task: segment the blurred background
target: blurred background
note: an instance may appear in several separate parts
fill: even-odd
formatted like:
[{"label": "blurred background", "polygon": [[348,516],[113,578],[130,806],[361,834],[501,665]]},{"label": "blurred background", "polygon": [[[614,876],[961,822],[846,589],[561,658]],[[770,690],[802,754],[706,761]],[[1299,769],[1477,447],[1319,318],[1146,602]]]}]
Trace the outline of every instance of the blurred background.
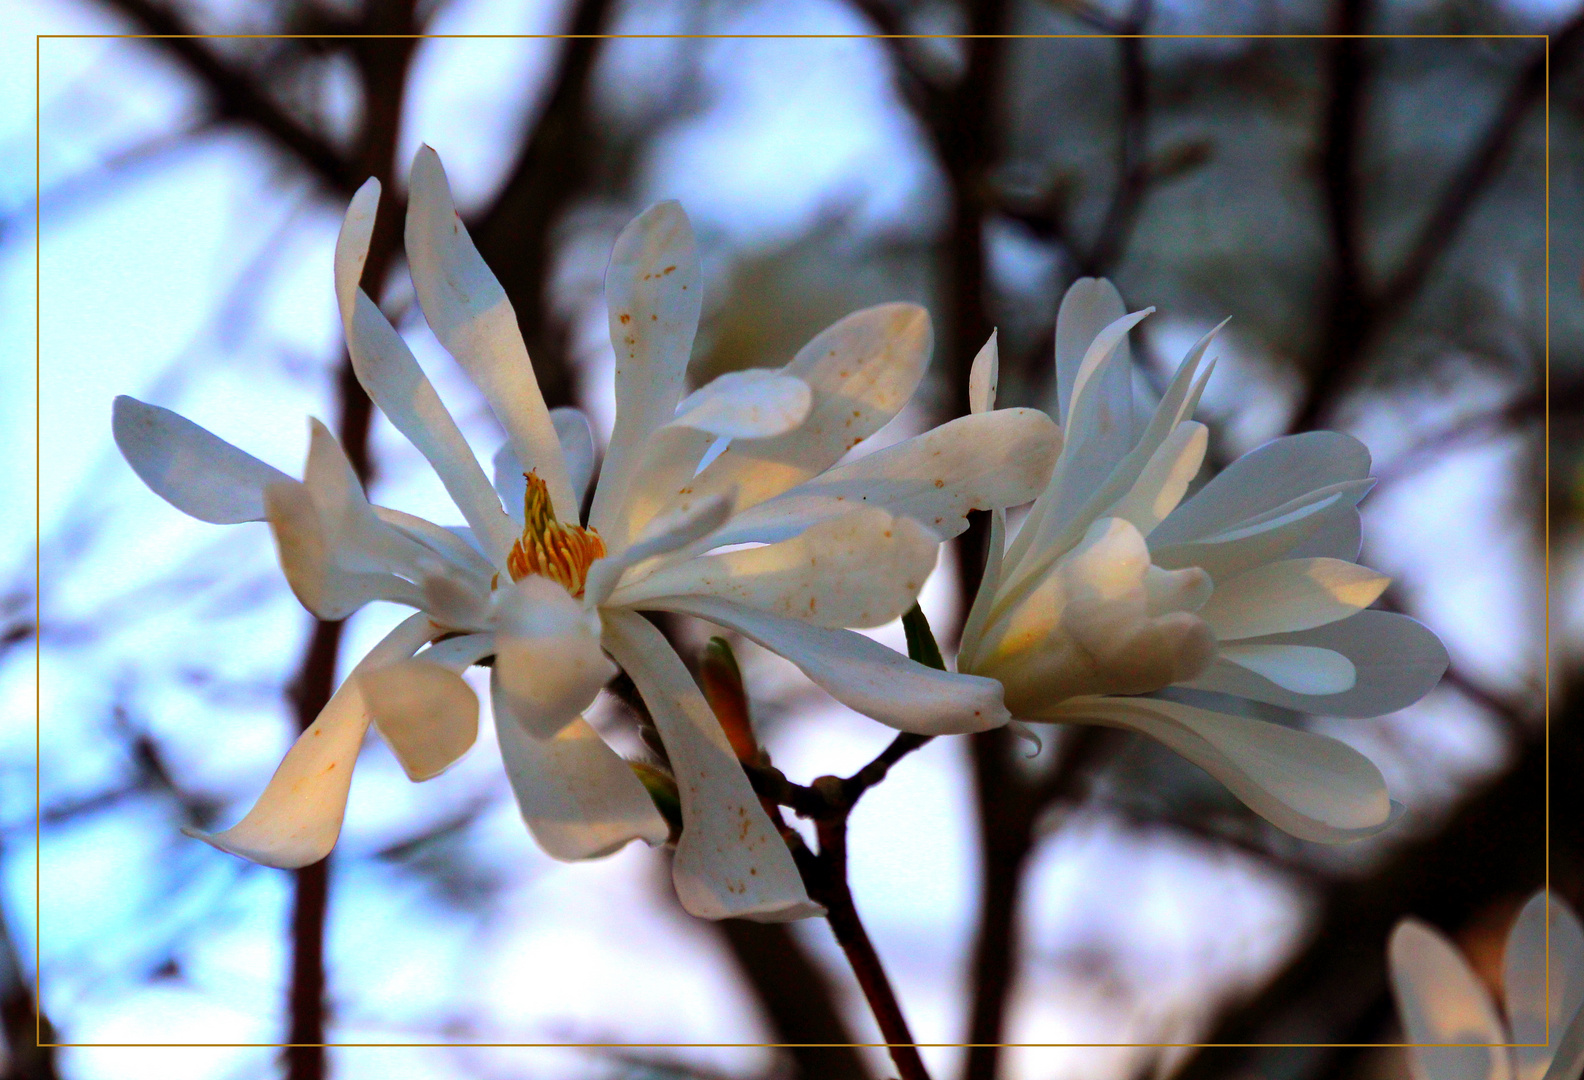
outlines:
[{"label": "blurred background", "polygon": [[[717,1046],[512,1048],[486,1043],[854,1043],[878,1036],[826,925],[703,924],[677,908],[664,853],[634,846],[598,863],[559,865],[537,851],[518,818],[489,732],[453,770],[418,787],[373,736],[359,763],[342,841],[327,864],[294,873],[253,866],[177,833],[236,821],[335,681],[399,616],[389,605],[317,627],[284,587],[265,525],[217,527],[189,520],[142,487],[110,442],[110,398],[124,392],[177,410],[289,473],[301,468],[310,413],[336,429],[382,504],[451,521],[439,482],[350,379],[331,293],[331,247],[347,197],[370,174],[386,185],[368,281],[485,460],[502,439],[480,398],[422,323],[400,257],[405,168],[421,141],[438,148],[478,245],[510,293],[549,404],[581,404],[607,433],[613,405],[601,281],[614,233],[651,200],[681,198],[701,238],[707,299],[693,375],[784,362],[815,330],[867,303],[912,298],[934,316],[936,353],[919,399],[874,441],[889,442],[964,411],[968,362],[994,326],[1001,332],[1001,402],[1054,408],[1051,331],[1058,297],[1077,275],[1111,275],[1131,307],[1159,307],[1136,336],[1137,388],[1147,402],[1195,336],[1231,315],[1204,407],[1215,467],[1273,437],[1322,425],[1355,433],[1373,452],[1379,484],[1365,503],[1365,561],[1395,577],[1386,603],[1433,626],[1453,655],[1447,679],[1417,707],[1373,721],[1291,718],[1351,742],[1380,765],[1406,814],[1380,838],[1340,849],[1297,843],[1255,818],[1193,767],[1141,739],[1053,734],[1032,760],[1004,733],[936,741],[898,766],[852,817],[853,889],[920,1041],[1091,1045],[925,1050],[933,1075],[960,1080],[1406,1077],[1401,1051],[1313,1047],[1203,1050],[1093,1043],[1387,1043],[1400,1037],[1383,976],[1386,933],[1410,912],[1449,931],[1495,981],[1508,921],[1545,875],[1577,906],[1584,897],[1584,602],[1583,16],[1574,0],[279,0],[16,0],[0,7],[0,491],[0,990],[6,1077],[856,1080],[894,1075],[882,1051]],[[891,732],[836,705],[784,663],[745,644],[739,648],[767,746],[793,779],[852,770],[884,746]],[[924,604],[948,648],[982,557],[974,533],[944,554]],[[57,1043],[400,1042],[396,1049],[33,1047],[34,1007]],[[43,38],[39,34],[306,34],[297,38]],[[864,39],[871,33],[1066,35],[1062,38]],[[1280,37],[1321,34],[1513,35],[1448,39]],[[647,38],[409,37],[573,33]],[[1543,715],[1550,696],[1549,849]],[[619,727],[621,706],[601,700],[593,721]],[[35,714],[41,841],[34,841]]]}]

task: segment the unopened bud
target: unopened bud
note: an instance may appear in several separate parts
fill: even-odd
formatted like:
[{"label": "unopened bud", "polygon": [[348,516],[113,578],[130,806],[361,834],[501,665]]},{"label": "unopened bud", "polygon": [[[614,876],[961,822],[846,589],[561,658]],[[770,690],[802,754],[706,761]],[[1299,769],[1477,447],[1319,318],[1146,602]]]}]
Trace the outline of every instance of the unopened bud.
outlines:
[{"label": "unopened bud", "polygon": [[711,638],[703,650],[700,661],[700,673],[706,698],[725,732],[737,758],[744,763],[757,764],[760,759],[760,750],[752,729],[747,696],[739,667],[729,643],[719,636]]},{"label": "unopened bud", "polygon": [[673,776],[661,767],[642,761],[627,761],[628,766],[641,782],[657,809],[668,824],[670,832],[668,843],[675,843],[680,836],[682,828],[682,816],[678,786]]}]

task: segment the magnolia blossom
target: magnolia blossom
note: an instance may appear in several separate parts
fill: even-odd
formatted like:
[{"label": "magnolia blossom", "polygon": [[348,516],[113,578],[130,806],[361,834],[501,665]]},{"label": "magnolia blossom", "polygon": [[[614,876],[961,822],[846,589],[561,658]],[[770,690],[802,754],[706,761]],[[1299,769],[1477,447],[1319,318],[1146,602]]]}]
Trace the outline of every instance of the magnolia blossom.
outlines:
[{"label": "magnolia blossom", "polygon": [[235,827],[201,839],[269,866],[298,867],[327,855],[339,834],[353,762],[371,719],[414,781],[436,776],[475,742],[478,703],[459,672],[489,660],[493,709],[504,762],[525,821],[544,850],[562,860],[602,856],[635,839],[662,843],[668,830],[636,775],[581,716],[620,664],[642,693],[675,773],[684,824],[673,867],[678,895],[694,915],[782,920],[818,913],[703,695],[644,610],[690,613],[739,631],[790,659],[841,701],[869,714],[985,728],[1008,719],[998,683],[933,670],[840,628],[881,625],[908,609],[933,568],[940,539],[963,529],[967,510],[1017,505],[1040,489],[1057,453],[1055,425],[1033,409],[972,417],[842,466],[836,461],[893,417],[917,386],[931,346],[928,316],[917,306],[891,303],[852,314],[816,337],[781,371],[736,371],[684,397],[684,377],[700,310],[700,272],[690,225],[677,203],[658,203],[618,237],[605,283],[616,366],[616,419],[586,525],[579,512],[595,466],[593,439],[581,412],[546,409],[509,302],[460,223],[438,156],[424,146],[412,166],[405,244],[418,301],[437,338],[474,378],[506,433],[492,485],[400,336],[359,286],[380,192],[372,179],[352,199],[335,250],[335,285],[352,365],[369,397],[432,464],[468,526],[450,529],[370,503],[338,443],[316,420],[300,483],[169,411],[120,397],[114,430],[123,454],[149,486],[180,509],[209,522],[268,520],[293,592],[320,619],[341,619],[374,599],[418,609],[367,655],[293,747],[253,809]]},{"label": "magnolia blossom", "polygon": [[1414,1080],[1577,1080],[1584,1068],[1584,930],[1570,908],[1557,896],[1540,891],[1524,905],[1508,936],[1503,965],[1505,1022],[1483,984],[1455,948],[1440,932],[1417,920],[1405,919],[1393,931],[1388,950],[1392,989],[1409,1043],[1462,1045],[1416,1045],[1411,1057]]},{"label": "magnolia blossom", "polygon": [[[1082,278],[1063,297],[1056,328],[1056,375],[1064,444],[1053,475],[1009,544],[1005,513],[993,512],[987,569],[964,628],[957,669],[998,679],[1012,715],[1027,720],[1102,724],[1144,732],[1203,768],[1274,825],[1305,839],[1335,843],[1377,832],[1395,815],[1382,776],[1368,759],[1336,739],[1249,717],[1227,695],[1319,715],[1372,718],[1422,698],[1444,672],[1448,657],[1434,633],[1403,615],[1365,609],[1383,593],[1389,579],[1355,563],[1361,545],[1357,504],[1370,487],[1368,450],[1348,435],[1323,431],[1277,439],[1238,459],[1186,502],[1181,500],[1204,459],[1208,429],[1190,419],[1214,364],[1201,364],[1215,330],[1192,347],[1148,423],[1135,423],[1127,333],[1150,312],[1127,313],[1109,281]],[[975,414],[993,407],[998,370],[994,336],[973,364],[970,391]]]}]

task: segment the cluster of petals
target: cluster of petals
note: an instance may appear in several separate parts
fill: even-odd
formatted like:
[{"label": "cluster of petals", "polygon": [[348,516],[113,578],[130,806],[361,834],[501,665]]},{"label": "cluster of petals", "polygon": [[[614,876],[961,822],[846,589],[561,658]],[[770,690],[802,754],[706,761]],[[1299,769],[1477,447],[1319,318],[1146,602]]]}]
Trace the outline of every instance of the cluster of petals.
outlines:
[{"label": "cluster of petals", "polygon": [[231,829],[199,837],[224,850],[275,867],[299,867],[327,855],[339,835],[353,763],[371,721],[415,781],[438,775],[477,738],[478,702],[460,672],[488,662],[498,742],[522,814],[541,847],[558,859],[599,857],[635,839],[663,843],[669,830],[633,770],[582,716],[619,664],[641,692],[674,770],[684,823],[673,865],[678,896],[694,915],[782,920],[819,913],[688,669],[642,611],[682,612],[734,630],[789,659],[841,702],[885,722],[980,728],[1007,722],[1000,684],[988,678],[932,670],[845,628],[883,625],[912,606],[945,539],[965,529],[967,512],[1027,503],[1046,482],[1060,442],[1054,423],[1035,409],[972,416],[843,464],[847,452],[893,418],[918,385],[932,344],[927,313],[913,304],[887,304],[853,313],[818,335],[782,369],[732,372],[685,396],[685,374],[700,311],[700,271],[690,224],[677,203],[659,203],[635,219],[617,239],[605,282],[615,365],[616,417],[596,486],[585,500],[597,459],[588,422],[576,409],[547,410],[508,299],[461,225],[438,157],[425,146],[413,162],[404,242],[421,311],[440,342],[476,382],[506,434],[492,484],[401,337],[359,286],[381,191],[372,179],[352,199],[335,248],[335,286],[353,370],[373,401],[433,466],[467,525],[449,528],[369,502],[339,443],[315,420],[301,482],[171,412],[119,397],[113,427],[125,458],[152,489],[185,513],[216,524],[267,520],[293,592],[316,617],[340,620],[375,599],[416,609],[365,656],[294,745],[251,811]]},{"label": "cluster of petals", "polygon": [[[1359,501],[1371,486],[1369,452],[1345,433],[1318,431],[1273,440],[1240,458],[1184,501],[1206,453],[1208,429],[1191,418],[1214,364],[1202,360],[1219,326],[1192,347],[1149,420],[1135,420],[1128,332],[1151,311],[1127,314],[1115,287],[1101,278],[1074,283],[1059,308],[1055,346],[1057,391],[1064,443],[1050,480],[1009,542],[1005,512],[993,511],[987,566],[964,629],[956,667],[1003,683],[1008,708],[1017,719],[1116,726],[1145,733],[1206,770],[1255,811],[1295,836],[1319,842],[1342,842],[1382,830],[1395,815],[1383,778],[1371,761],[1339,740],[1255,717],[1249,701],[1316,716],[1373,717],[1404,707],[1425,695],[1445,671],[1447,655],[1433,632],[1401,614],[1366,609],[1383,593],[1389,579],[1356,563],[1360,548]],[[994,336],[975,361],[969,395],[976,414],[993,408],[998,365]]]},{"label": "cluster of petals", "polygon": [[1393,932],[1388,949],[1391,984],[1407,1040],[1415,1045],[1410,1059],[1414,1080],[1577,1080],[1584,1071],[1584,932],[1575,913],[1557,896],[1541,890],[1524,905],[1510,931],[1503,956],[1502,986],[1504,1010],[1499,1011],[1483,983],[1449,940],[1435,929],[1414,919],[1403,920]]}]

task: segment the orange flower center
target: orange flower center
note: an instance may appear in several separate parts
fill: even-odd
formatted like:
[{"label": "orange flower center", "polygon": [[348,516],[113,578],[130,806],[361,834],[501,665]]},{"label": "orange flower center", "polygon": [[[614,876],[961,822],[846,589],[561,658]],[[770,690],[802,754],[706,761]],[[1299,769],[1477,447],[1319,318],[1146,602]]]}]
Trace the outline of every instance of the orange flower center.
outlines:
[{"label": "orange flower center", "polygon": [[594,561],[605,556],[605,547],[597,531],[577,525],[562,524],[557,519],[545,484],[534,471],[525,475],[527,483],[524,504],[525,525],[521,538],[514,542],[507,559],[507,568],[514,582],[532,574],[547,577],[561,584],[574,598],[583,596],[588,569]]}]

